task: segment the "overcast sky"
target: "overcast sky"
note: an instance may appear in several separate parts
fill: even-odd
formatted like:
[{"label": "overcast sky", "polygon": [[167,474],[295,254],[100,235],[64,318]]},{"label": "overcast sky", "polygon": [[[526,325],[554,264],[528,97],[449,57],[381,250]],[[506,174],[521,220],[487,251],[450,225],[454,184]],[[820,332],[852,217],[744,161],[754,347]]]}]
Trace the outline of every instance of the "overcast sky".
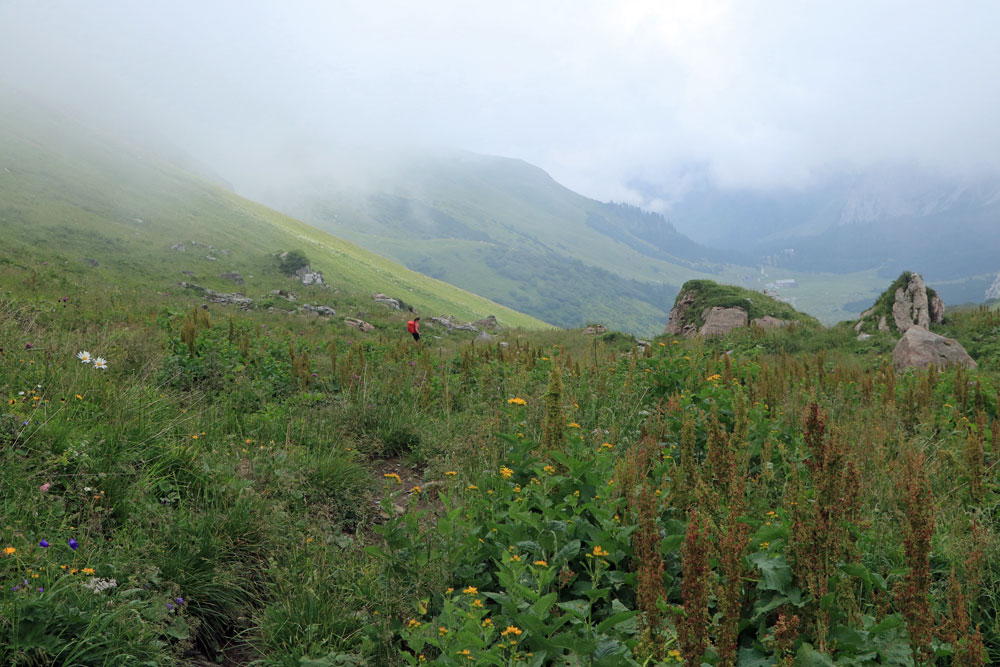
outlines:
[{"label": "overcast sky", "polygon": [[201,158],[240,186],[241,170],[269,160],[275,165],[327,140],[434,146],[521,158],[547,170],[560,182],[591,197],[651,205],[628,184],[646,181],[668,192],[695,172],[723,187],[795,187],[828,170],[910,162],[949,174],[975,175],[1000,169],[1000,2],[694,0],[679,2],[649,0],[563,1],[378,0],[350,2],[311,0],[0,0],[0,80],[104,112],[115,119],[144,118],[179,146]]}]

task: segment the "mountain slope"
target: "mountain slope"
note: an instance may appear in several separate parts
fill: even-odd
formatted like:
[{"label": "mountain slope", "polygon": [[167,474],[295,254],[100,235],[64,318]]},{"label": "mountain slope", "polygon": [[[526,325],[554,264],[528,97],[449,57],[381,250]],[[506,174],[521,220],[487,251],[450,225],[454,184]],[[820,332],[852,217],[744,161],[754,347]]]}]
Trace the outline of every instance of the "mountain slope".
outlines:
[{"label": "mountain slope", "polygon": [[[382,257],[243,198],[165,162],[149,151],[121,144],[57,114],[8,101],[0,105],[0,224],[5,242],[2,250],[6,263],[63,262],[79,276],[127,286],[163,290],[184,279],[223,291],[232,291],[233,285],[219,276],[236,271],[243,275],[247,294],[260,294],[289,282],[278,271],[273,254],[284,250],[303,249],[315,270],[323,271],[329,286],[356,294],[383,292],[403,299],[427,314],[448,314],[471,321],[493,313],[504,325],[537,328],[546,324],[447,284],[412,272]],[[170,250],[177,242],[185,242],[186,252]]]},{"label": "mountain slope", "polygon": [[660,216],[631,207],[590,200],[558,184],[542,170],[519,160],[466,154],[411,157],[398,163],[380,166],[364,186],[330,177],[272,187],[262,186],[249,193],[256,198],[421,271],[559,325],[572,326],[595,320],[636,332],[652,333],[662,328],[678,285],[691,278],[712,276],[729,269],[737,254],[719,252],[699,245],[680,234]]}]

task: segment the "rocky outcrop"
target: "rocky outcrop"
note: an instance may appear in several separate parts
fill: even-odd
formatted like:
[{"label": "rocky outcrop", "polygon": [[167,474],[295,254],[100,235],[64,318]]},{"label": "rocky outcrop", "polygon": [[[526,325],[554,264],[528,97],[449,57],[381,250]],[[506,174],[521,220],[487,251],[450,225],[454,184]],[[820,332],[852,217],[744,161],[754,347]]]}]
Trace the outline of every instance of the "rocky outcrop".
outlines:
[{"label": "rocky outcrop", "polygon": [[280,297],[292,302],[296,301],[297,297],[294,293],[279,289],[280,290],[272,290],[269,295]]},{"label": "rocky outcrop", "polygon": [[770,315],[768,315],[761,318],[755,318],[752,322],[752,324],[761,328],[782,328],[790,325],[791,321],[777,318]]},{"label": "rocky outcrop", "polygon": [[181,252],[186,252],[185,248],[184,243],[180,242],[171,246],[171,250]]},{"label": "rocky outcrop", "polygon": [[375,293],[372,297],[375,302],[391,307],[397,310],[401,309],[401,305],[400,301],[381,293]]},{"label": "rocky outcrop", "polygon": [[235,305],[245,310],[249,309],[253,307],[253,300],[243,295],[234,293],[220,293],[195,284],[183,282],[179,282],[177,285],[182,288],[191,290],[199,293],[203,298],[216,303],[227,305]]},{"label": "rocky outcrop", "polygon": [[295,272],[295,276],[300,280],[303,285],[324,285],[324,278],[322,273],[313,271],[309,265],[304,265]]},{"label": "rocky outcrop", "polygon": [[968,368],[975,368],[977,364],[968,354],[958,341],[930,332],[922,327],[911,324],[893,350],[893,362],[896,370],[902,370],[909,367],[922,368],[931,365],[942,367],[953,364],[960,364]]},{"label": "rocky outcrop", "polygon": [[737,328],[746,327],[748,322],[747,310],[737,307],[724,308],[716,306],[705,310],[702,317],[704,323],[698,333],[703,336],[724,335]]},{"label": "rocky outcrop", "polygon": [[945,305],[938,295],[927,288],[919,274],[915,273],[905,273],[894,283],[895,289],[891,294],[883,294],[873,307],[863,312],[854,329],[858,332],[888,331],[893,330],[903,333],[915,325],[927,330],[934,323],[943,323],[944,317]]},{"label": "rocky outcrop", "polygon": [[220,278],[227,280],[241,286],[244,285],[244,279],[241,274],[237,271],[226,273],[220,274]]},{"label": "rocky outcrop", "polygon": [[990,287],[986,289],[985,296],[985,300],[989,300],[1000,299],[1000,274],[998,274],[996,278]]},{"label": "rocky outcrop", "polygon": [[590,326],[583,329],[582,333],[586,335],[596,335],[606,333],[606,327],[597,323],[596,325]]},{"label": "rocky outcrop", "polygon": [[689,291],[679,295],[674,306],[670,311],[668,323],[665,328],[664,333],[673,335],[690,336],[694,334],[696,330],[696,326],[682,323],[687,312],[694,303],[698,294],[693,291]]},{"label": "rocky outcrop", "polygon": [[374,330],[375,328],[373,325],[362,320],[354,318],[345,318],[345,323],[349,326],[356,328],[363,332],[369,332]]},{"label": "rocky outcrop", "polygon": [[314,313],[321,316],[332,317],[337,314],[333,308],[323,305],[315,305],[303,304],[300,308],[302,311]]}]

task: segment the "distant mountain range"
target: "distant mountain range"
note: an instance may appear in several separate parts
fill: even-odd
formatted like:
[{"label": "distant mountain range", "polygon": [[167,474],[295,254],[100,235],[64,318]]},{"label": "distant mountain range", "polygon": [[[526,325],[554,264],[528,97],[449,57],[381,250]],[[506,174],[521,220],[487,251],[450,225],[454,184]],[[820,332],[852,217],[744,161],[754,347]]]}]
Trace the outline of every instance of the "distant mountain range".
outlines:
[{"label": "distant mountain range", "polygon": [[[900,167],[832,175],[806,188],[774,191],[722,190],[703,182],[675,201],[664,215],[681,231],[706,244],[746,252],[758,262],[793,271],[818,271],[838,274],[874,270],[883,278],[891,278],[906,270],[919,271],[949,303],[983,300],[986,290],[1000,269],[1000,179],[962,180],[937,176],[915,167]],[[657,187],[646,186],[647,195],[657,196]]]}]

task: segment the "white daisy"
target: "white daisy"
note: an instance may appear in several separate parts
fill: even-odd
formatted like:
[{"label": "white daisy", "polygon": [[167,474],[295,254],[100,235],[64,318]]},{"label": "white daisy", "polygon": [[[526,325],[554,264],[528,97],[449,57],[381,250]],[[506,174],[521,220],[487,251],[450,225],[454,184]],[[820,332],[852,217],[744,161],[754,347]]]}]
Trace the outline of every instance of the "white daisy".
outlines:
[{"label": "white daisy", "polygon": [[91,363],[92,359],[90,353],[87,351],[82,351],[77,353],[76,357],[83,363]]},{"label": "white daisy", "polygon": [[107,361],[101,357],[97,357],[94,361],[94,367],[98,369],[102,369],[102,370],[107,368]]}]

